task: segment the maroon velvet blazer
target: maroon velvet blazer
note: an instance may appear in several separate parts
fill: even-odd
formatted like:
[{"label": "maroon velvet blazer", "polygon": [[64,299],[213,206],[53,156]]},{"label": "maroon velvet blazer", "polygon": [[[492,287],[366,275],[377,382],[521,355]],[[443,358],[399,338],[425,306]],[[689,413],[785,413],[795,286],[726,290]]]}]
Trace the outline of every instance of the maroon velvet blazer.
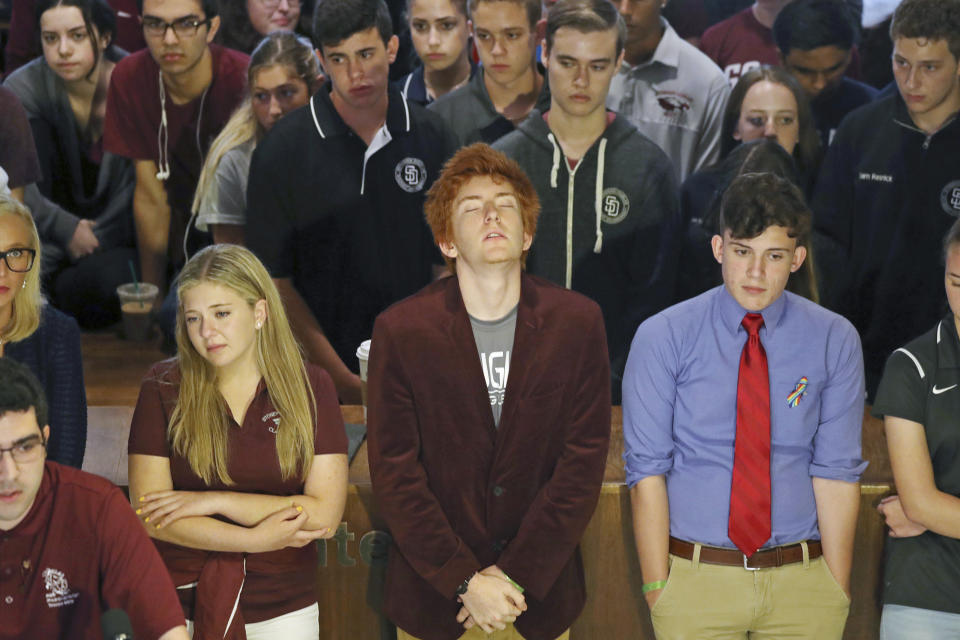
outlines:
[{"label": "maroon velvet blazer", "polygon": [[385,585],[385,614],[401,628],[423,640],[454,640],[464,632],[454,618],[460,608],[454,590],[474,572],[495,563],[524,589],[529,609],[516,620],[516,628],[529,640],[553,640],[571,625],[582,610],[586,596],[578,544],[595,508],[602,482],[610,434],[610,374],[604,327],[599,307],[587,298],[536,277],[523,274],[515,338],[500,425],[495,427],[478,352],[456,277],[445,278],[385,310],[375,322],[369,365],[368,448],[374,496],[393,537]]}]

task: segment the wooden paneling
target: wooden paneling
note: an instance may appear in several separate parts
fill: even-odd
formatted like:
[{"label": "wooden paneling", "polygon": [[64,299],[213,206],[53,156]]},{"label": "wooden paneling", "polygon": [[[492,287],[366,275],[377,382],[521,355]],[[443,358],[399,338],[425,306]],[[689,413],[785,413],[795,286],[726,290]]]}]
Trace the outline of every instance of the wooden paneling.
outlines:
[{"label": "wooden paneling", "polygon": [[[349,493],[344,518],[334,538],[319,543],[320,559],[317,576],[317,591],[321,614],[321,637],[356,640],[392,640],[391,627],[380,615],[386,553],[390,539],[374,505],[370,484],[366,443],[362,445],[351,465]],[[623,480],[621,413],[617,407],[613,417],[611,447],[599,503],[581,544],[587,580],[588,601],[584,612],[571,629],[572,640],[604,640],[609,639],[654,640],[647,608],[641,593],[639,565],[633,542],[629,494]],[[864,416],[864,455],[871,462],[862,487],[852,580],[853,600],[844,640],[876,640],[879,623],[879,596],[885,528],[875,506],[892,486],[889,462],[880,421]],[[126,481],[126,442],[132,407],[90,407],[89,416],[88,456],[85,467],[123,485]],[[344,420],[355,423],[364,420],[361,407],[343,407]]]}]

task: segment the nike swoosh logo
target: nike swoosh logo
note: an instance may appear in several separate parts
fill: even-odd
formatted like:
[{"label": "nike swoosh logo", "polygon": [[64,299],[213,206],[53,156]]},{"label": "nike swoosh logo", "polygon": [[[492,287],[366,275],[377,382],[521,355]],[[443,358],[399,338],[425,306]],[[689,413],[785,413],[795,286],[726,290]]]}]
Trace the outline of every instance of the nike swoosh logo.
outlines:
[{"label": "nike swoosh logo", "polygon": [[946,388],[938,389],[936,384],[932,390],[932,391],[934,395],[938,395],[950,390],[958,386],[959,385],[955,384]]}]

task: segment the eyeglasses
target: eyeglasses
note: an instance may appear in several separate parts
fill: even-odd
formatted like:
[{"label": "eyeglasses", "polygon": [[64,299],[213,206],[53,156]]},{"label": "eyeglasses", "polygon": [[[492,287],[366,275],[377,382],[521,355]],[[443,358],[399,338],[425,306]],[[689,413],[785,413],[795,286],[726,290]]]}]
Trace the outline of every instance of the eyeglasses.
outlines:
[{"label": "eyeglasses", "polygon": [[[281,3],[282,0],[259,0],[259,4],[268,10],[272,11],[277,9]],[[300,8],[301,2],[300,0],[288,0],[288,5],[292,8]]]},{"label": "eyeglasses", "polygon": [[0,447],[0,461],[5,453],[9,451],[14,462],[18,465],[34,462],[40,458],[42,452],[46,446],[46,442],[40,436],[36,436],[8,448],[4,448]]},{"label": "eyeglasses", "polygon": [[188,17],[179,18],[169,23],[158,18],[150,17],[141,19],[142,28],[145,34],[150,37],[161,39],[165,38],[168,29],[172,28],[178,39],[189,38],[195,36],[201,26],[209,26],[210,22],[210,18],[202,20],[194,16],[186,16]]},{"label": "eyeglasses", "polygon": [[36,251],[32,249],[22,248],[14,248],[9,250],[0,252],[0,259],[4,260],[8,269],[14,272],[26,272],[30,271],[34,263]]}]

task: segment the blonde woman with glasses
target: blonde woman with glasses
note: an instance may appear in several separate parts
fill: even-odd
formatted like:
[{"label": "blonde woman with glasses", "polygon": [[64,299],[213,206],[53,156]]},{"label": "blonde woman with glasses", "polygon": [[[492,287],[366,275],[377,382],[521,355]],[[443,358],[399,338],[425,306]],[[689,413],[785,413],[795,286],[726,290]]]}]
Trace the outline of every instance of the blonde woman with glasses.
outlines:
[{"label": "blonde woman with glasses", "polygon": [[236,245],[215,245],[202,250],[186,264],[179,277],[176,331],[178,357],[154,365],[143,384],[131,427],[129,446],[130,497],[149,534],[153,537],[177,587],[189,625],[197,637],[265,639],[304,640],[318,638],[318,609],[315,592],[318,539],[334,535],[345,505],[347,477],[347,443],[334,385],[326,372],[304,362],[269,274],[252,252]]},{"label": "blonde woman with glasses", "polygon": [[0,194],[0,357],[8,357],[28,366],[44,387],[49,406],[49,420],[53,435],[48,445],[48,456],[50,460],[78,468],[82,465],[86,440],[87,421],[79,329],[75,320],[47,304],[41,293],[40,278],[41,250],[38,233],[29,210],[12,196]]}]

